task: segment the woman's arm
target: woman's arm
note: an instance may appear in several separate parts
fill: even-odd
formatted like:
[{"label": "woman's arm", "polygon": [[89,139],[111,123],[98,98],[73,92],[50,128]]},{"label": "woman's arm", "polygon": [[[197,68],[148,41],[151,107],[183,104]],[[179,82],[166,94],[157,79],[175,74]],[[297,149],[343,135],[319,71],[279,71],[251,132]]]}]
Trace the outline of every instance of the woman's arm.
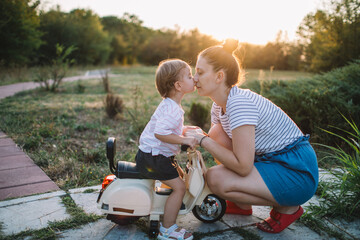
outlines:
[{"label": "woman's arm", "polygon": [[[230,150],[222,146],[210,138],[206,138],[203,140],[201,145],[208,151],[212,154],[212,156],[222,163],[226,167],[237,173],[241,176],[245,176],[248,175],[253,167],[254,162],[255,150],[255,126],[251,125],[246,125],[235,128],[232,132],[232,139],[233,151]],[[202,138],[202,136],[195,136],[198,140]]]}]

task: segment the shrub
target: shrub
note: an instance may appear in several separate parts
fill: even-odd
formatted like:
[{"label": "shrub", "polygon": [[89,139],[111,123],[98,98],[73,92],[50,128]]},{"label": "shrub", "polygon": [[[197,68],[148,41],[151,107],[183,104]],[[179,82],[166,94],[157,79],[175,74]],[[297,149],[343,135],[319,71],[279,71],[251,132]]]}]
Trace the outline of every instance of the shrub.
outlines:
[{"label": "shrub", "polygon": [[205,125],[208,121],[209,111],[205,106],[200,103],[194,103],[194,101],[191,105],[190,111],[189,114],[189,118],[192,124],[193,124],[201,128],[204,128]]},{"label": "shrub", "polygon": [[336,69],[327,73],[316,75],[313,78],[299,79],[292,81],[264,81],[261,87],[259,81],[254,81],[248,82],[245,86],[256,92],[262,92],[263,96],[269,99],[284,110],[297,124],[304,133],[310,133],[312,136],[312,141],[320,142],[324,144],[335,146],[337,144],[344,144],[338,139],[329,137],[321,128],[326,129],[330,125],[335,125],[339,128],[349,131],[349,126],[343,120],[339,113],[340,112],[347,116],[350,116],[356,122],[360,122],[360,59],[342,68]]},{"label": "shrub", "polygon": [[123,105],[123,101],[120,96],[114,94],[108,93],[105,99],[105,110],[107,114],[110,118],[115,118],[118,114],[123,112],[124,107]]}]

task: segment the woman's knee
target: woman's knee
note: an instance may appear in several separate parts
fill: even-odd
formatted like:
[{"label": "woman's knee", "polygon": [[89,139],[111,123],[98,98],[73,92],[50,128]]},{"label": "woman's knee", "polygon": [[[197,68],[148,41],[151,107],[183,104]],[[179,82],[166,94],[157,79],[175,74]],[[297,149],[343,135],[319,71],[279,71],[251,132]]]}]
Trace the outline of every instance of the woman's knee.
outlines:
[{"label": "woman's knee", "polygon": [[208,170],[206,174],[206,180],[208,185],[212,192],[216,192],[220,190],[219,183],[219,179],[221,176],[220,172],[219,174],[219,169],[217,167],[213,167],[209,169]]}]

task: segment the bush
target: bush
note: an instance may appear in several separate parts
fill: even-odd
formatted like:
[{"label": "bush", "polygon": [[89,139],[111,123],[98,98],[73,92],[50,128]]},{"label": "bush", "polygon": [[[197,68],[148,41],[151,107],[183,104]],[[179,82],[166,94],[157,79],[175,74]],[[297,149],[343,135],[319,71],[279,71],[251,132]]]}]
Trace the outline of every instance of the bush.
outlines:
[{"label": "bush", "polygon": [[123,101],[120,96],[114,94],[108,93],[105,99],[105,109],[107,114],[110,118],[114,118],[119,114],[123,112]]},{"label": "bush", "polygon": [[336,144],[343,144],[339,139],[331,138],[324,132],[320,129],[327,129],[330,125],[334,125],[339,128],[350,132],[349,126],[344,122],[339,112],[352,119],[356,122],[360,122],[360,59],[342,68],[336,69],[327,73],[316,75],[312,78],[300,79],[293,81],[264,81],[260,87],[259,81],[251,81],[244,86],[256,92],[261,93],[265,97],[269,99],[284,110],[297,124],[304,133],[308,133],[312,135],[312,141],[320,142],[327,145],[336,146]]},{"label": "bush", "polygon": [[194,101],[191,105],[190,111],[189,114],[189,118],[192,124],[193,124],[201,128],[204,128],[205,125],[208,121],[209,111],[205,106],[200,103],[194,103]]}]

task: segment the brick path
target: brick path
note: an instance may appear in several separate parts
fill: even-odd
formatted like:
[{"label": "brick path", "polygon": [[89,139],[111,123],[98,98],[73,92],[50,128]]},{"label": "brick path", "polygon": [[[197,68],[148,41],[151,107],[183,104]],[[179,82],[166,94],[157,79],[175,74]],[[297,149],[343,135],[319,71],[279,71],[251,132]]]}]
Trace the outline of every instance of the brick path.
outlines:
[{"label": "brick path", "polygon": [[[13,140],[0,130],[0,200],[21,197],[35,194],[44,193],[51,191],[60,190],[58,186],[43,172],[41,168],[36,165],[14,142]],[[40,86],[39,83],[29,82],[19,83],[4,86],[0,86],[0,100],[19,92],[36,88]],[[91,74],[86,76],[81,76],[65,78],[62,81],[73,81],[98,77]]]}]

